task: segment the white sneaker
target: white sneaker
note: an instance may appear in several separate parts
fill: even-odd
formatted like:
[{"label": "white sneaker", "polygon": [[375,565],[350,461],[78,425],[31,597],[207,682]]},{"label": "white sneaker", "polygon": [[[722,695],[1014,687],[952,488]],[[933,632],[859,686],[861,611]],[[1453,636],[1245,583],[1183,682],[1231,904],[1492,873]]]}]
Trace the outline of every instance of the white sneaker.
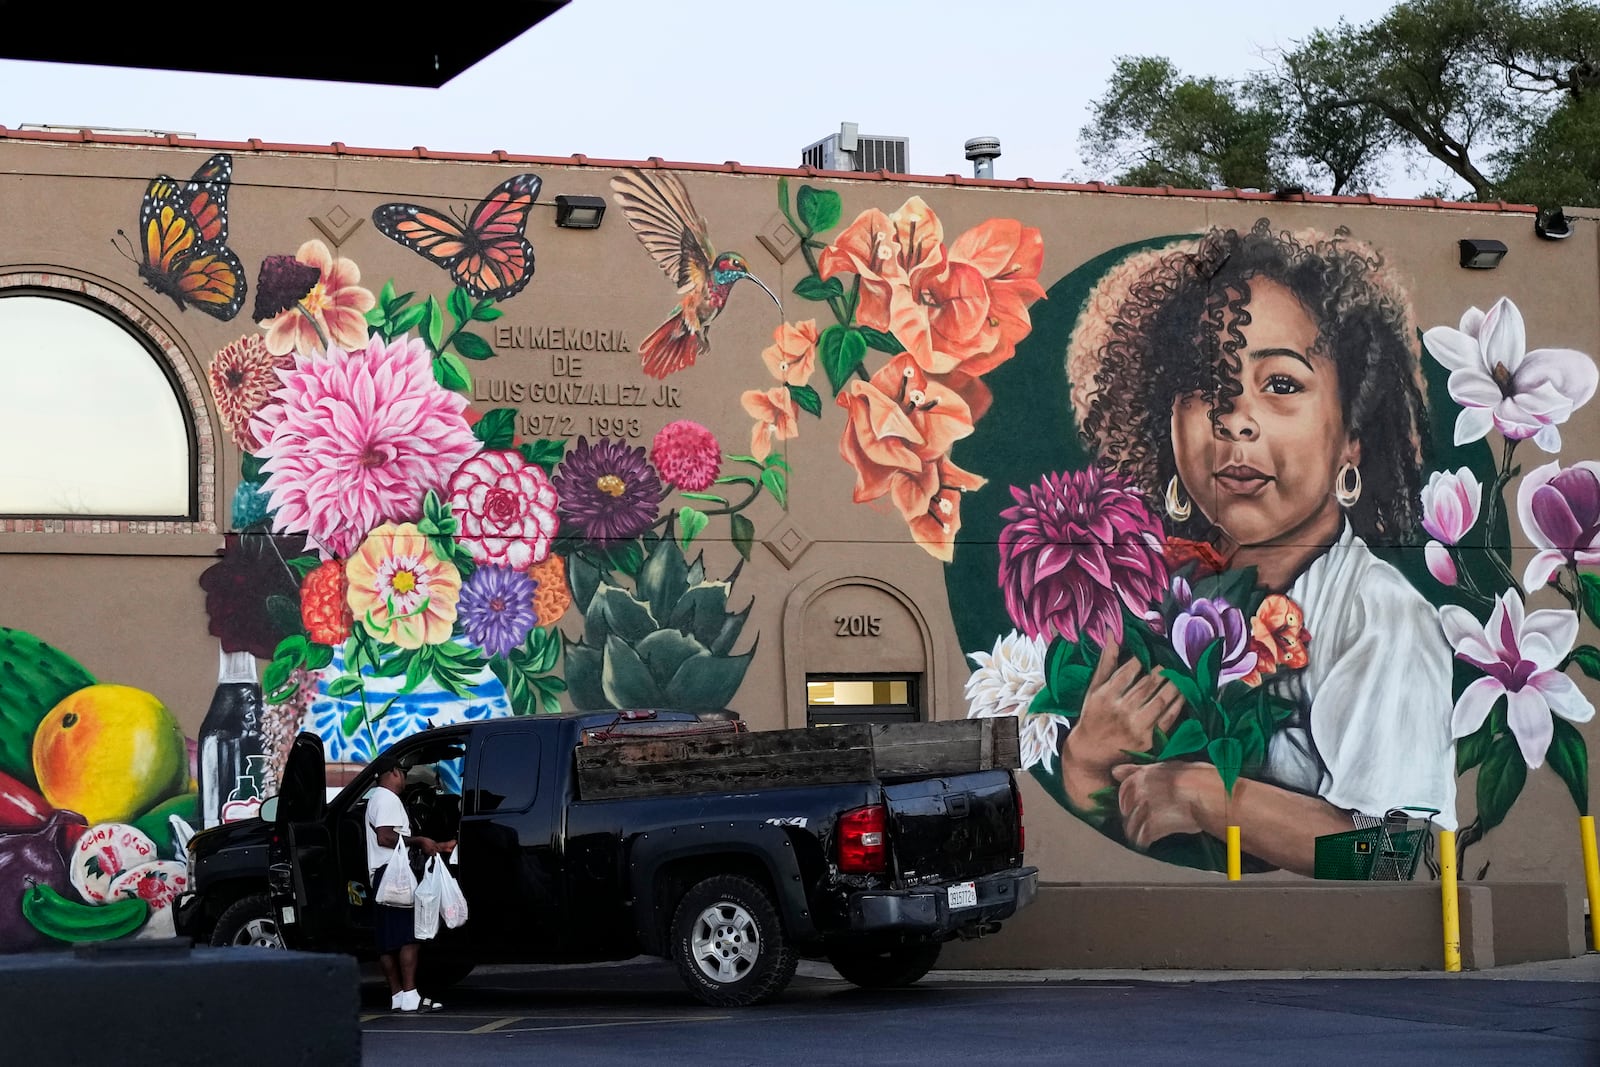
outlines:
[{"label": "white sneaker", "polygon": [[402,1012],[413,1013],[419,1010],[422,998],[416,989],[404,991],[397,995],[398,1010]]},{"label": "white sneaker", "polygon": [[393,1012],[401,1010],[401,1006],[402,994],[396,993],[391,996],[391,1011]]}]

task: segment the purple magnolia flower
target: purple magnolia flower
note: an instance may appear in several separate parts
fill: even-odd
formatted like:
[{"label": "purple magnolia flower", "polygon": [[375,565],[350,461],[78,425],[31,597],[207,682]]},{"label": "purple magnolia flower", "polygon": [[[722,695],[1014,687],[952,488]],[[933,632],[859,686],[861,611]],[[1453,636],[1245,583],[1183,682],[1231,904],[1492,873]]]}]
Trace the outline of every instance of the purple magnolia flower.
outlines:
[{"label": "purple magnolia flower", "polygon": [[1593,396],[1600,374],[1591,358],[1571,349],[1538,349],[1528,353],[1523,318],[1514,303],[1503,297],[1486,313],[1473,306],[1463,315],[1459,328],[1435,327],[1425,332],[1424,341],[1431,355],[1451,371],[1448,386],[1451,397],[1463,408],[1455,424],[1454,441],[1458,445],[1483,438],[1493,427],[1509,440],[1533,439],[1542,450],[1553,453],[1561,448],[1559,425]]},{"label": "purple magnolia flower", "polygon": [[1255,671],[1257,654],[1251,647],[1251,630],[1241,610],[1230,605],[1222,598],[1195,598],[1175,619],[1172,625],[1171,644],[1187,667],[1193,669],[1207,647],[1220,639],[1222,643],[1218,680],[1218,689]]},{"label": "purple magnolia flower", "polygon": [[656,521],[661,501],[665,493],[661,480],[648,461],[645,450],[613,439],[598,439],[591,443],[582,435],[557,468],[553,479],[559,500],[558,509],[585,538],[598,542],[624,541],[640,535]]},{"label": "purple magnolia flower", "polygon": [[462,586],[457,606],[457,614],[468,640],[491,656],[503,655],[522,645],[538,620],[533,603],[535,583],[525,572],[486,565],[475,570]]},{"label": "purple magnolia flower", "polygon": [[1524,583],[1530,593],[1542,588],[1563,564],[1600,565],[1600,461],[1579,461],[1563,470],[1557,462],[1536,469],[1524,477],[1518,489],[1517,505],[1520,521],[1529,538],[1538,550],[1525,570]]},{"label": "purple magnolia flower", "polygon": [[1166,589],[1167,570],[1161,547],[1161,530],[1141,496],[1119,476],[1093,469],[1046,475],[1029,489],[1010,488],[1016,504],[1001,513],[1006,523],[999,536],[999,579],[1012,622],[1027,636],[1049,638],[1055,633],[1072,642],[1084,633],[1098,641],[1122,639],[1122,606],[1141,618],[1160,605]]},{"label": "purple magnolia flower", "polygon": [[1541,766],[1553,737],[1552,712],[1578,724],[1591,720],[1595,709],[1573,681],[1557,668],[1576,640],[1580,620],[1572,610],[1540,610],[1525,614],[1521,600],[1509,590],[1498,599],[1487,625],[1482,625],[1465,609],[1450,604],[1440,608],[1440,621],[1458,657],[1486,674],[1468,685],[1455,705],[1452,718],[1452,735],[1460,739],[1478,730],[1502,695],[1507,699],[1507,721],[1529,769]]},{"label": "purple magnolia flower", "polygon": [[1454,472],[1435,471],[1421,491],[1423,511],[1422,525],[1432,538],[1425,547],[1425,560],[1430,571],[1437,580],[1446,585],[1455,585],[1458,573],[1447,547],[1455,545],[1475,523],[1481,506],[1482,485],[1468,467],[1462,467]]}]

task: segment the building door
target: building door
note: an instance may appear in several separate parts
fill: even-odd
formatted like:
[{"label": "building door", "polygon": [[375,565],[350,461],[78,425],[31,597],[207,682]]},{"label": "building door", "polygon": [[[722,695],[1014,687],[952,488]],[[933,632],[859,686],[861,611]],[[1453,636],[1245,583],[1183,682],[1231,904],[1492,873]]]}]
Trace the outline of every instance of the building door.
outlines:
[{"label": "building door", "polygon": [[918,721],[921,717],[918,696],[919,677],[912,675],[808,675],[807,680],[807,726],[821,726]]},{"label": "building door", "polygon": [[[801,644],[806,726],[916,721],[931,719],[925,628],[908,598],[878,579],[862,578],[834,582],[805,599]],[[799,726],[798,715],[789,720]]]}]

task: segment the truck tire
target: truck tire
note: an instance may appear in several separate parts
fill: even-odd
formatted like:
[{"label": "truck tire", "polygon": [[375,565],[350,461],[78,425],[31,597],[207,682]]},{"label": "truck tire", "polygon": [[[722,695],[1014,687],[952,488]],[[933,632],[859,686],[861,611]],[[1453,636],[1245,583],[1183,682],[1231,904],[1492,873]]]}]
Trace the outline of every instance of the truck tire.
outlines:
[{"label": "truck tire", "polygon": [[248,946],[285,949],[270,898],[265,894],[252,894],[235,901],[222,912],[211,934],[210,943],[213,947]]},{"label": "truck tire", "polygon": [[844,979],[860,987],[873,989],[894,988],[912,985],[926,975],[936,963],[942,947],[939,942],[912,941],[873,945],[853,945],[830,948],[827,953],[828,960]]},{"label": "truck tire", "polygon": [[786,937],[768,891],[747,877],[719,874],[696,883],[681,899],[673,918],[671,952],[681,977],[691,993],[705,1004],[721,1007],[743,1007],[768,1001],[780,995],[794,976],[798,960]]}]

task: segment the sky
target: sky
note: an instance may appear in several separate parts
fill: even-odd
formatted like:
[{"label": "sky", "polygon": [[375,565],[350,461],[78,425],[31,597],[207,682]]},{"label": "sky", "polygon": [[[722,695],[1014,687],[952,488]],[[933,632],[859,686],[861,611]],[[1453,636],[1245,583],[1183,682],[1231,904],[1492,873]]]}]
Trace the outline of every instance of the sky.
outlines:
[{"label": "sky", "polygon": [[[1078,154],[1078,136],[1119,55],[1162,55],[1187,74],[1235,78],[1268,65],[1262,54],[1344,19],[1359,25],[1383,15],[1394,0],[1348,0],[1330,5],[1303,5],[1274,0],[1234,0],[1224,5],[1199,5],[1190,0],[1082,3],[1077,0],[726,0],[720,4],[627,0],[576,0],[437,90],[0,60],[0,123],[13,128],[26,123],[181,132],[205,138],[397,148],[560,155],[795,166],[804,147],[855,121],[862,133],[910,137],[910,171],[921,174],[973,173],[962,147],[971,136],[995,135],[1003,142],[995,177],[1084,180],[1110,177],[1087,171]],[[1393,196],[1420,196],[1446,176],[1437,168],[1411,174],[1399,164],[1380,191]],[[384,47],[374,38],[385,19],[364,13],[347,28],[353,48]],[[438,32],[470,32],[469,21],[432,21]],[[334,27],[299,22],[300,32],[333,33]]]}]

